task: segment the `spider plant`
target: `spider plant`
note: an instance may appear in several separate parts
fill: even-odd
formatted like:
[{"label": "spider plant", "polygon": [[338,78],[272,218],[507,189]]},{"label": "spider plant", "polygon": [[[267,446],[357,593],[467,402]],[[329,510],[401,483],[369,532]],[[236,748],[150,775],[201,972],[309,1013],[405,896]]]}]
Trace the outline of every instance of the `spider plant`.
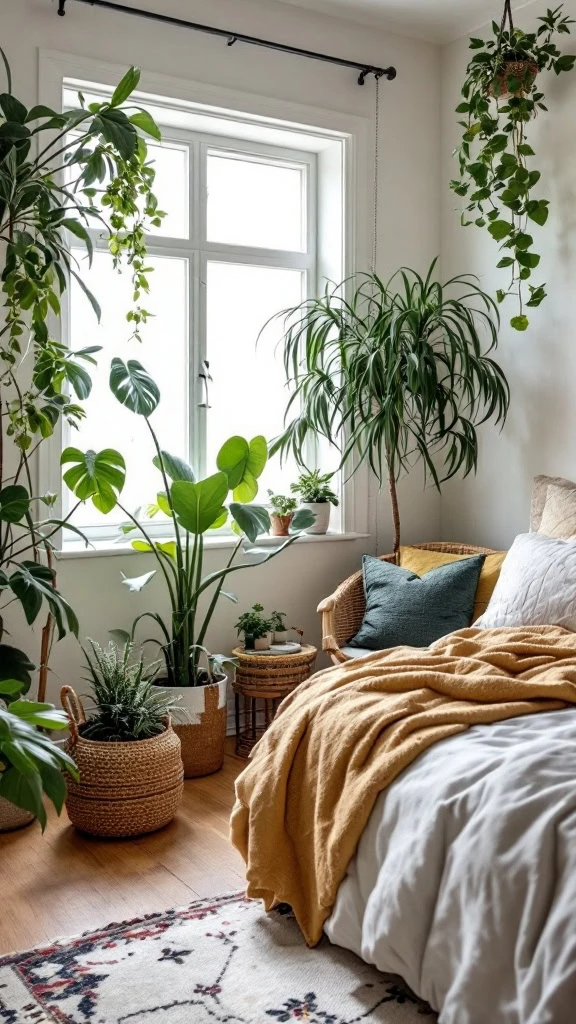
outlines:
[{"label": "spider plant", "polygon": [[174,703],[172,695],[154,685],[154,678],[160,663],[146,666],[142,657],[133,661],[134,645],[127,643],[119,645],[111,641],[105,649],[93,640],[88,639],[92,652],[84,651],[93,690],[92,699],[96,709],[82,728],[82,738],[99,741],[118,742],[145,740],[162,733],[166,727],[166,718],[174,712]]},{"label": "spider plant", "polygon": [[442,284],[434,278],[436,259],[425,277],[404,267],[385,283],[375,274],[363,273],[337,286],[328,285],[323,296],[277,314],[283,320],[285,372],[291,389],[283,433],[272,443],[271,452],[292,453],[303,469],[308,435],[321,435],[333,443],[340,438],[341,466],[350,465],[352,473],[365,458],[381,484],[387,479],[391,496],[395,553],[400,546],[400,518],[396,485],[399,476],[421,458],[426,474],[440,491],[441,484],[461,471],[465,476],[476,469],[478,454],[477,425],[490,419],[503,424],[509,405],[509,389],[504,373],[490,354],[497,346],[499,318],[496,304],[470,275],[457,276]]}]

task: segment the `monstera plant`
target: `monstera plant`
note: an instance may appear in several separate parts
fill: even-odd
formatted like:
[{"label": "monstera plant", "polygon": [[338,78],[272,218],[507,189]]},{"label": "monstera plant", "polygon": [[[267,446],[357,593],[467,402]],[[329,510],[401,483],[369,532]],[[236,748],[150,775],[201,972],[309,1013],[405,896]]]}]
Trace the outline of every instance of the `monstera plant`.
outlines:
[{"label": "monstera plant", "polygon": [[549,213],[549,200],[535,193],[542,174],[533,166],[534,150],[526,137],[530,122],[546,108],[540,73],[552,69],[556,75],[573,69],[576,56],[561,53],[553,40],[555,34],[568,34],[573,20],[562,14],[562,4],[539,18],[537,31],[527,33],[513,24],[510,2],[506,0],[501,25],[492,22],[492,39],[471,38],[469,48],[475,52],[468,65],[461,92],[462,100],[455,110],[464,117],[459,123],[463,131],[461,144],[457,150],[460,175],[449,184],[457,195],[467,200],[461,223],[465,226],[474,225],[487,231],[500,245],[501,256],[497,265],[509,275],[507,286],[496,292],[499,303],[512,294],[518,300],[518,313],[511,318],[511,326],[522,332],[530,325],[525,309],[539,306],[546,296],[545,284],[528,284],[529,297],[525,298],[525,287],[540,262],[540,256],[535,250],[532,232],[546,223]]},{"label": "monstera plant", "polygon": [[[228,577],[251,566],[266,564],[295,542],[300,532],[314,523],[314,515],[308,510],[301,509],[293,518],[291,536],[278,547],[260,550],[248,547],[271,530],[270,515],[265,506],[253,502],[258,493],[258,481],[268,460],[267,442],[261,435],[249,441],[240,436],[229,437],[218,453],[215,472],[198,481],[192,468],[184,459],[162,450],[150,418],[160,401],[159,389],[138,361],[113,359],[110,377],[111,390],[120,403],[142,418],[152,439],[155,451],[153,462],[159,474],[159,491],[146,510],[148,518],[138,517],[123,505],[120,497],[125,477],[125,464],[120,452],[83,453],[77,448],[67,448],[62,455],[63,466],[72,465],[64,472],[64,480],[80,500],[91,498],[99,510],[114,501],[129,520],[122,528],[136,551],[152,553],[157,567],[139,577],[122,581],[131,592],[140,592],[158,572],[162,577],[170,604],[170,617],[166,619],[156,611],[145,612],[136,619],[129,639],[133,639],[135,626],[144,619],[152,619],[159,628],[162,639],[157,641],[165,659],[167,684],[179,687],[204,686],[220,659],[206,650],[206,635],[220,597],[236,602],[236,596],[223,589]],[[204,571],[204,539],[208,531],[222,529],[229,522],[237,538],[225,567],[210,573]],[[167,538],[158,541],[151,536],[147,523],[161,513],[166,517]],[[257,556],[255,560],[236,562],[243,550]],[[202,654],[208,657],[208,669],[200,667]]]},{"label": "monstera plant", "polygon": [[[50,514],[57,495],[37,493],[34,484],[34,458],[61,418],[75,427],[84,415],[81,403],[90,393],[95,347],[71,351],[49,333],[48,319],[60,314],[62,296],[73,278],[86,294],[97,316],[101,315],[97,300],[85,287],[81,266],[72,253],[72,240],[91,260],[93,244],[87,227],[100,227],[118,269],[128,265],[133,281],[133,305],[128,314],[131,332],[137,336],[148,315],[139,298],[148,288],[145,241],[147,222],[160,223],[161,215],[153,191],[154,171],[148,159],[144,136],[160,137],[154,121],[144,109],[126,104],[139,81],[139,69],[131,67],[107,101],[87,104],[80,93],[78,108],[61,113],[40,104],[29,108],[13,94],[10,67],[2,50],[8,88],[0,96],[0,292],[3,302],[0,348],[0,680],[0,794],[39,814],[38,792],[42,774],[35,773],[33,759],[23,748],[21,703],[31,683],[37,657],[6,642],[5,608],[16,601],[30,627],[45,610],[39,663],[38,719],[28,716],[28,727],[40,723],[54,728],[57,720],[44,702],[49,653],[54,633],[59,637],[79,631],[76,614],[58,590],[51,560],[52,537],[60,528],[75,528]],[[45,746],[39,742],[38,764]],[[14,713],[10,711],[11,702],[18,701]]]}]

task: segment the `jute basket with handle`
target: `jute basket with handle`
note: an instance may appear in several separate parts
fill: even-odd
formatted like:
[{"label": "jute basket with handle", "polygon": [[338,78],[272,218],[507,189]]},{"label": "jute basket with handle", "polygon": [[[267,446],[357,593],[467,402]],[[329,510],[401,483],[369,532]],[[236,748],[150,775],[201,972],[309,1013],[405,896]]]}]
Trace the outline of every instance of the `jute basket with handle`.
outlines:
[{"label": "jute basket with handle", "polygon": [[123,837],[153,832],[172,821],[181,801],[183,790],[183,769],[179,739],[174,732],[169,717],[163,733],[149,739],[123,742],[104,742],[82,738],[82,727],[87,721],[82,703],[72,688],[66,685],[61,691],[61,702],[69,717],[71,737],[66,747],[78,766],[80,777],[78,783],[69,777],[66,805],[70,820],[80,830],[97,836]]}]

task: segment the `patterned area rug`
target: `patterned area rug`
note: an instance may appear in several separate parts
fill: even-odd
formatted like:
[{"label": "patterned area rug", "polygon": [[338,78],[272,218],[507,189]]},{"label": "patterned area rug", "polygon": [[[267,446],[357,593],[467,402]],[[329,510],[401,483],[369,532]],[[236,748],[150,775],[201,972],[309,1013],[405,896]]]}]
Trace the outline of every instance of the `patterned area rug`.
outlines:
[{"label": "patterned area rug", "polygon": [[0,959],[0,1024],[291,1024],[431,1024],[437,1017],[414,997],[397,978],[377,972],[350,953],[330,945],[325,938],[315,950],[307,949],[289,909],[266,915],[259,904],[236,894],[193,903],[190,907],[119,924],[26,953],[13,954]]}]

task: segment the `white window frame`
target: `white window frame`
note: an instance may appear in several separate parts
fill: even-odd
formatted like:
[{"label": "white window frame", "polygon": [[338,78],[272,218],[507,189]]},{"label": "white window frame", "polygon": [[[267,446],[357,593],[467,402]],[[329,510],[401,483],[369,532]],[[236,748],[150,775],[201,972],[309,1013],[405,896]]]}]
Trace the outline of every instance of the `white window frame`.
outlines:
[{"label": "white window frame", "polygon": [[[323,207],[323,195],[318,195],[318,218],[326,220],[326,236],[316,234],[321,247],[316,251],[316,285],[325,278],[336,279],[330,255],[340,245],[341,253],[338,259],[343,277],[353,273],[355,268],[367,265],[370,251],[369,223],[370,169],[373,156],[369,118],[238,91],[202,82],[187,80],[144,70],[141,82],[142,101],[156,114],[169,105],[172,117],[216,117],[231,128],[231,136],[192,132],[212,148],[231,148],[280,155],[282,147],[251,141],[262,132],[269,130],[291,141],[291,135],[325,140],[332,148],[318,153],[318,170],[314,187],[317,192],[323,165],[332,169],[338,165],[342,180],[342,229],[336,239]],[[112,89],[125,69],[120,65],[57,51],[39,50],[39,101],[56,108],[61,104],[65,80],[77,80]],[[341,538],[365,537],[370,529],[368,469],[362,466],[342,484]],[[62,449],[62,434],[57,430],[53,439],[45,445],[38,463],[36,476],[40,493],[47,490],[61,492],[60,453]],[[182,129],[162,126],[163,139],[179,143],[190,134]],[[254,250],[254,262],[262,264],[274,259],[274,250]],[[162,236],[150,236],[151,252],[158,246],[166,256],[171,253]],[[182,249],[191,244],[192,239],[171,239],[173,255],[181,255]],[[206,306],[201,297],[191,292],[192,305],[202,316]],[[219,247],[229,252],[232,247],[212,243],[203,249],[217,259]],[[106,548],[99,542],[97,553],[125,553],[125,547]],[[221,534],[214,541],[219,547],[232,542]],[[67,329],[64,321],[55,331],[65,338]],[[238,138],[245,125],[249,139]],[[77,550],[68,552],[68,558],[85,552]],[[296,151],[286,149],[289,161]],[[309,158],[313,147],[302,151]],[[200,185],[198,175],[189,177]]]}]

